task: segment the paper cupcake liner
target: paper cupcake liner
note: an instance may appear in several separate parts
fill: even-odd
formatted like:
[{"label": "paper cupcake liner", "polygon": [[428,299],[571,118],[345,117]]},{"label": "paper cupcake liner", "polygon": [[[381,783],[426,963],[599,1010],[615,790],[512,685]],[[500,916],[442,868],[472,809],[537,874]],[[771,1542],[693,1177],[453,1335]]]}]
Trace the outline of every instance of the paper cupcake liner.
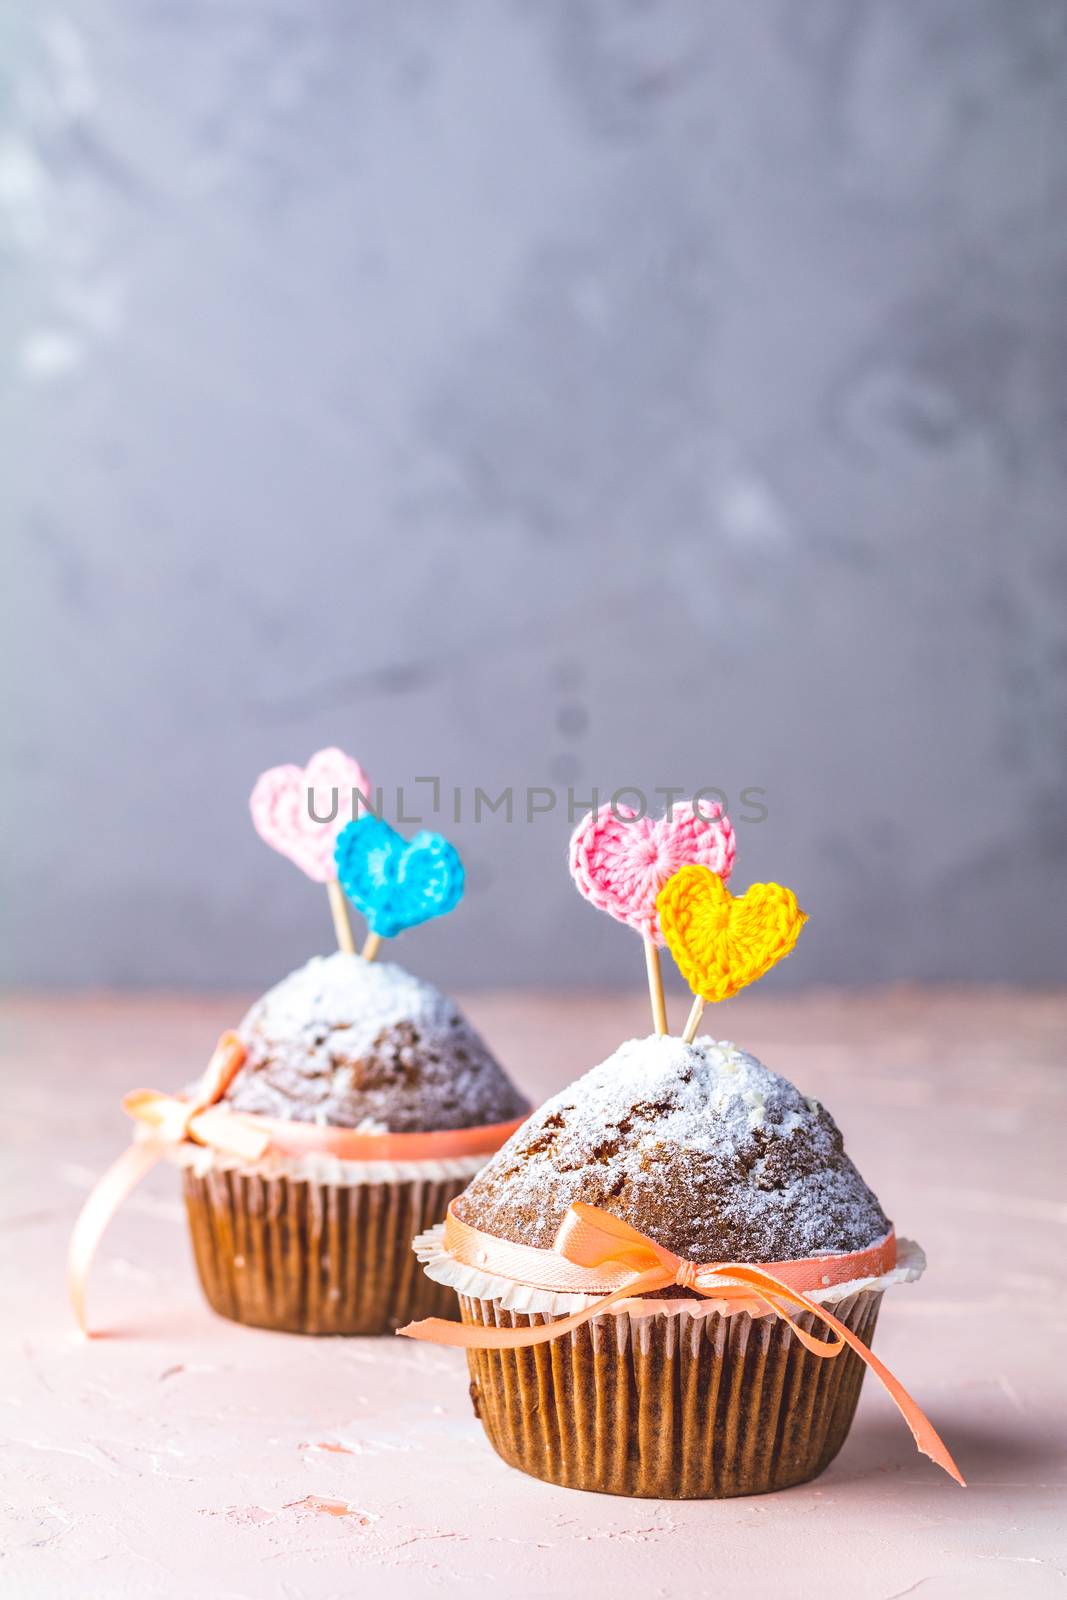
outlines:
[{"label": "paper cupcake liner", "polygon": [[[848,1433],[866,1368],[851,1349],[827,1360],[809,1353],[784,1322],[773,1316],[729,1315],[676,1300],[658,1303],[666,1309],[644,1314],[616,1307],[555,1340],[535,1346],[503,1350],[468,1349],[472,1402],[492,1445],[509,1465],[561,1486],[636,1497],[717,1498],[769,1492],[812,1479],[833,1460]],[[494,1301],[459,1294],[462,1321],[482,1326],[525,1327],[553,1320],[542,1312],[515,1312]],[[880,1289],[861,1289],[835,1303],[835,1314],[869,1347],[882,1297]],[[809,1312],[797,1316],[798,1325],[820,1332]]]},{"label": "paper cupcake liner", "polygon": [[[445,1224],[439,1223],[413,1240],[413,1247],[428,1277],[472,1299],[497,1301],[505,1310],[563,1315],[586,1309],[601,1296],[564,1291],[551,1291],[520,1283],[457,1260],[445,1243]],[[841,1283],[815,1286],[805,1290],[808,1300],[832,1306],[863,1289],[882,1290],[900,1284],[917,1281],[926,1269],[925,1251],[914,1241],[900,1236],[896,1242],[896,1266],[877,1277],[864,1277]],[[719,1315],[719,1303],[712,1299],[662,1298],[651,1294],[619,1302],[615,1310],[628,1312],[632,1317],[645,1317],[659,1314],[696,1317]]]},{"label": "paper cupcake liner", "polygon": [[490,1158],[485,1154],[398,1160],[352,1160],[317,1151],[308,1151],[299,1155],[270,1150],[253,1162],[200,1144],[185,1142],[170,1148],[168,1158],[177,1165],[201,1175],[209,1171],[237,1167],[265,1178],[290,1178],[305,1179],[324,1186],[458,1180],[465,1186]]},{"label": "paper cupcake liner", "polygon": [[204,1294],[215,1312],[244,1324],[289,1332],[347,1335],[388,1333],[411,1319],[429,1316],[457,1317],[455,1293],[425,1278],[411,1250],[412,1236],[441,1218],[485,1158],[447,1163],[461,1170],[442,1176],[440,1162],[425,1162],[423,1176],[400,1179],[382,1173],[376,1182],[366,1173],[334,1182],[308,1173],[303,1164],[242,1164],[217,1159],[181,1161],[184,1194],[195,1260]]}]

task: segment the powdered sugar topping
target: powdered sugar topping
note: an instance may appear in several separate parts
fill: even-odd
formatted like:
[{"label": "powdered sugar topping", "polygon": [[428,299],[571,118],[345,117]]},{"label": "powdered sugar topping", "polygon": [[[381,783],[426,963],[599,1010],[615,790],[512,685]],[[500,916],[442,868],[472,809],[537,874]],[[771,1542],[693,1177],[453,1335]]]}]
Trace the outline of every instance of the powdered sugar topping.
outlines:
[{"label": "powdered sugar topping", "polygon": [[863,1248],[886,1233],[888,1224],[875,1198],[844,1153],[840,1132],[827,1111],[731,1042],[701,1037],[691,1046],[674,1037],[655,1037],[625,1042],[614,1055],[540,1108],[472,1183],[456,1207],[463,1219],[519,1242],[549,1246],[567,1206],[575,1199],[603,1206],[692,1260],[772,1260]]},{"label": "powdered sugar topping", "polygon": [[362,957],[337,951],[326,957],[314,957],[266,992],[250,1009],[239,1028],[242,1037],[253,1030],[273,1039],[296,1039],[308,1026],[347,1031],[347,1053],[360,1056],[387,1030],[403,1020],[434,1031],[447,1027],[456,1011],[455,1003],[433,986],[393,963],[364,961]]},{"label": "powdered sugar topping", "polygon": [[392,963],[371,963],[354,954],[337,953],[315,958],[285,978],[252,1006],[238,1029],[249,1055],[226,1097],[236,1110],[381,1133],[459,1128],[510,1120],[528,1107],[457,1006],[436,988]]}]

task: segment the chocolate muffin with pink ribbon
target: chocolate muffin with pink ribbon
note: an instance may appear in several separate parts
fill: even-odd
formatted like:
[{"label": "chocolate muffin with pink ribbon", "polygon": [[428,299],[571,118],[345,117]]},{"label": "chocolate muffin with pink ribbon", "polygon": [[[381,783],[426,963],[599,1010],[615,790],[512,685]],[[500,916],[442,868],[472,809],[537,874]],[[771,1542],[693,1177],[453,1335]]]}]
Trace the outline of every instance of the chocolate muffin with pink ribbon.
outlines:
[{"label": "chocolate muffin with pink ribbon", "polygon": [[[395,963],[377,959],[382,942],[454,908],[463,890],[463,865],[449,841],[427,832],[407,842],[369,808],[370,788],[360,767],[340,751],[328,749],[313,757],[307,768],[281,767],[261,775],[250,805],[259,834],[327,889],[339,950],[304,964],[256,1001],[234,1031],[224,1034],[200,1083],[179,1096],[140,1090],[126,1097],[125,1108],[137,1123],[138,1138],[91,1195],[71,1243],[71,1289],[83,1327],[85,1282],[93,1251],[111,1212],[148,1167],[164,1156],[180,1167],[196,1265],[206,1297],[216,1311],[241,1323],[295,1332],[345,1334],[390,1332],[413,1315],[456,1315],[455,1297],[420,1273],[410,1250],[411,1238],[444,1216],[448,1204],[516,1128],[530,1107],[453,1000]],[[349,901],[364,915],[369,932],[357,953],[348,914]]]},{"label": "chocolate muffin with pink ribbon", "polygon": [[[590,816],[571,843],[576,880],[586,896],[638,930],[644,939],[656,1034],[630,1042],[535,1112],[449,1206],[445,1222],[416,1241],[427,1275],[458,1294],[462,1323],[422,1320],[400,1332],[467,1349],[474,1407],[494,1448],[511,1465],[563,1486],[655,1498],[725,1497],[784,1488],[822,1472],[844,1443],[868,1368],[885,1384],[923,1451],[961,1482],[951,1456],[921,1411],[870,1349],[882,1297],[888,1287],[917,1278],[925,1263],[918,1247],[902,1239],[849,1158],[830,1112],[742,1049],[699,1032],[705,1004],[726,1000],[792,950],[806,919],[791,891],[777,884],[754,885],[738,898],[725,887],[734,852],[720,853],[718,872],[708,863],[717,845],[694,827],[695,808],[687,808],[677,835],[668,819],[621,834],[638,819]],[[667,944],[695,993],[681,1037],[667,1034],[657,954]],[[595,847],[611,831],[610,866]]]}]

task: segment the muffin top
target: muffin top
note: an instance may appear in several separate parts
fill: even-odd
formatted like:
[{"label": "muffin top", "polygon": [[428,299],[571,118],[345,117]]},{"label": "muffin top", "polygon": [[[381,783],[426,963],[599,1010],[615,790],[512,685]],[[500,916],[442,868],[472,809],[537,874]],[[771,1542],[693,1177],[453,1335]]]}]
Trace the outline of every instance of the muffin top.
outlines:
[{"label": "muffin top", "polygon": [[451,1130],[511,1120],[530,1108],[452,1000],[395,964],[368,962],[358,955],[339,952],[312,960],[274,986],[252,1006],[237,1030],[247,1050],[246,1060],[229,1087],[224,1101],[236,1111],[378,1133]]},{"label": "muffin top", "polygon": [[826,1109],[734,1045],[702,1037],[690,1045],[676,1037],[654,1037],[624,1043],[615,1054],[537,1110],[477,1175],[452,1207],[460,1220],[503,1239],[548,1248],[571,1202],[583,1201],[614,1214],[675,1253],[694,1262],[771,1262],[864,1249],[883,1237],[891,1227],[876,1198],[844,1152],[841,1133]]}]

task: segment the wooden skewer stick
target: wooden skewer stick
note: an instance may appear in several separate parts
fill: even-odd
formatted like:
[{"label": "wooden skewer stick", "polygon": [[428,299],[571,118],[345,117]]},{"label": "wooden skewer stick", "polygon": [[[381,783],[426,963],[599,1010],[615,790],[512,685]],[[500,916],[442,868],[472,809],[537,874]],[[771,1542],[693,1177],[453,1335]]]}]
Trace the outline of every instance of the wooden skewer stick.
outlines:
[{"label": "wooden skewer stick", "polygon": [[382,941],[381,936],[371,931],[367,937],[361,951],[362,958],[370,962],[374,960],[378,952]]},{"label": "wooden skewer stick", "polygon": [[327,879],[326,884],[338,947],[344,953],[354,953],[355,947],[347,910],[347,904],[339,883],[336,879]]},{"label": "wooden skewer stick", "polygon": [[683,1034],[683,1041],[690,1044],[695,1040],[705,1006],[705,1002],[701,996],[697,995],[694,999]]},{"label": "wooden skewer stick", "polygon": [[656,1034],[661,1036],[667,1034],[667,1019],[658,948],[652,939],[645,938],[644,945],[649,992],[653,1018]]}]

